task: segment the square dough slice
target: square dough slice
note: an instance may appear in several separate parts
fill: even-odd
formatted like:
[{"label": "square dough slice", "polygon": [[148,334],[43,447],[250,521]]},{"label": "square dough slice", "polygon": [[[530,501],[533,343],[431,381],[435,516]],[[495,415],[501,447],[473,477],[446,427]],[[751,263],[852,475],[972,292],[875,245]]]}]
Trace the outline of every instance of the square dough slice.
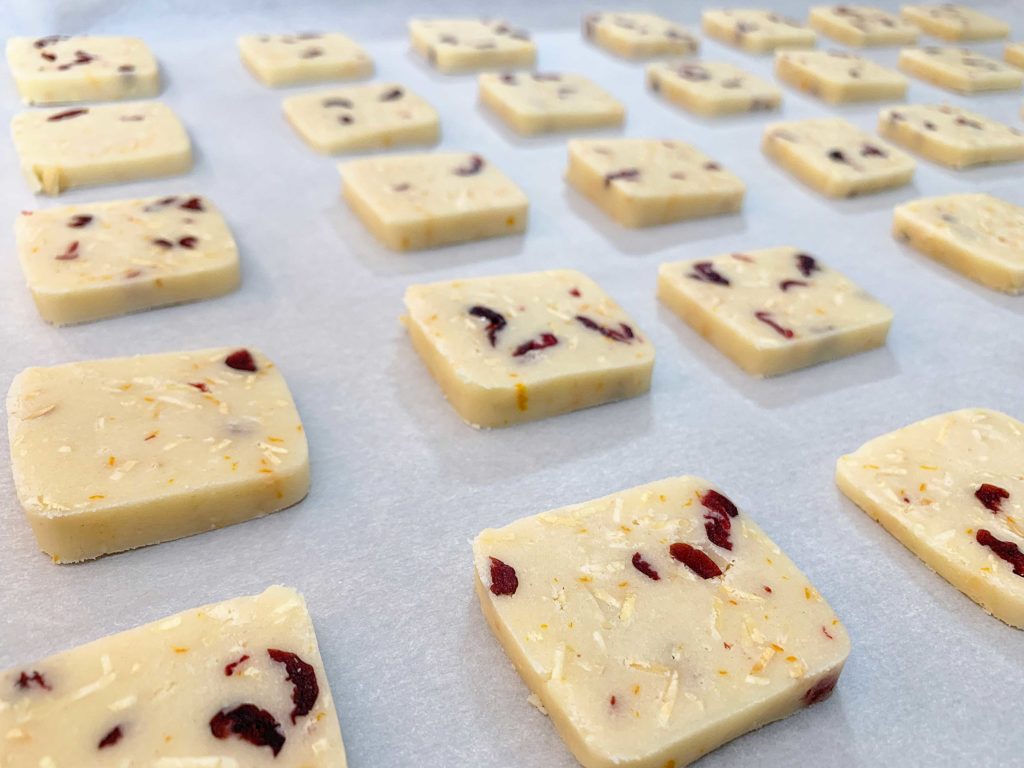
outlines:
[{"label": "square dough slice", "polygon": [[907,21],[917,26],[927,34],[950,41],[996,39],[1006,37],[1009,33],[1009,27],[1005,22],[964,5],[947,3],[939,5],[904,5],[901,10],[902,17]]},{"label": "square dough slice", "polygon": [[373,74],[374,66],[372,59],[358,44],[344,34],[333,33],[304,32],[293,34],[265,35],[244,35],[237,40],[242,62],[256,79],[267,86],[276,87],[305,83],[366,78]]},{"label": "square dough slice", "polygon": [[526,31],[512,27],[504,20],[447,19],[414,19],[408,22],[412,47],[440,72],[450,74],[503,69],[523,69],[533,67],[536,60],[536,47]]},{"label": "square dough slice", "polygon": [[775,71],[779,79],[800,90],[820,98],[829,103],[839,103],[878,100],[902,100],[905,96],[908,84],[907,79],[897,72],[858,55],[842,51],[781,51],[776,54]]},{"label": "square dough slice", "polygon": [[[338,719],[310,616],[302,596],[290,588],[275,586],[256,596],[241,597],[191,610],[103,638],[27,665],[0,672],[0,732],[5,733],[5,767],[69,766],[150,766],[154,768],[267,768],[285,766],[312,768],[345,768],[346,760]],[[246,722],[252,738],[241,737]]]},{"label": "square dough slice", "polygon": [[481,155],[465,153],[438,153],[432,154],[377,157],[350,161],[339,166],[342,178],[342,192],[346,201],[368,229],[384,244],[395,250],[415,250],[468,241],[514,234],[525,231],[529,201],[521,189]]},{"label": "square dough slice", "polygon": [[438,141],[440,131],[438,113],[429,103],[405,87],[394,83],[376,84],[324,90],[292,96],[283,101],[283,110],[288,121],[307,144],[317,151],[328,154],[396,146],[431,145]]},{"label": "square dough slice", "polygon": [[481,101],[519,134],[526,135],[621,125],[625,117],[625,110],[621,103],[606,91],[584,76],[571,74],[539,73],[484,73],[479,76],[479,92]]},{"label": "square dough slice", "polygon": [[1019,68],[1024,69],[1024,42],[1012,43],[1007,44],[1004,50],[1004,59],[1009,63]]},{"label": "square dough slice", "polygon": [[980,408],[970,408],[934,416],[872,440],[837,461],[836,480],[842,492],[936,572],[993,615],[1014,627],[1024,628],[1024,491],[1024,423],[1002,413]]},{"label": "square dough slice", "polygon": [[660,62],[649,65],[647,69],[647,81],[650,88],[670,101],[691,112],[708,117],[754,111],[775,110],[781,102],[781,92],[773,84],[731,64],[721,62],[701,61],[679,61],[675,62]]},{"label": "square dough slice", "polygon": [[307,446],[302,424],[284,379],[272,362],[255,350],[226,348],[89,361],[21,371],[10,386],[7,401],[12,470],[17,494],[40,547],[57,562],[75,562],[207,531],[262,516],[295,504],[307,494],[309,483]]},{"label": "square dough slice", "polygon": [[586,15],[583,21],[583,33],[586,38],[607,51],[622,58],[637,60],[665,56],[695,54],[699,49],[699,40],[690,30],[660,16],[648,13],[610,12]]},{"label": "square dough slice", "polygon": [[898,16],[873,6],[851,5],[828,6],[823,5],[810,8],[809,24],[815,30],[842,44],[855,47],[913,44],[917,41],[919,32],[917,27],[905,21]]},{"label": "square dough slice", "polygon": [[160,92],[160,77],[157,62],[147,46],[141,39],[126,37],[76,36],[55,35],[41,38],[14,37],[9,39],[6,47],[7,61],[20,96],[26,104],[53,104],[152,97]]},{"label": "square dough slice", "polygon": [[692,146],[678,141],[652,139],[574,140],[568,143],[569,164],[566,177],[570,185],[601,208],[608,215],[625,227],[646,227],[683,220],[735,212],[741,209],[746,186],[740,179]]},{"label": "square dough slice", "polygon": [[42,319],[58,325],[77,323],[173,304],[219,296],[237,288],[240,279],[237,247],[225,220],[211,202],[204,197],[186,195],[70,206],[23,212],[14,223],[18,258]]},{"label": "square dough slice", "polygon": [[410,286],[404,295],[407,314],[403,319],[414,347],[454,408],[465,421],[475,427],[503,427],[641,395],[649,390],[654,358],[653,347],[626,313],[593,281],[577,271],[560,270]]},{"label": "square dough slice", "polygon": [[851,197],[907,184],[912,179],[915,163],[911,158],[846,121],[838,118],[820,118],[794,122],[769,124],[764,131],[762,147],[765,154],[810,187],[829,197]]},{"label": "square dough slice", "polygon": [[896,207],[892,231],[899,240],[981,284],[1007,293],[1018,294],[1024,292],[1024,208],[992,196],[980,193],[951,195],[919,199]]},{"label": "square dough slice", "polygon": [[823,264],[820,260],[789,246],[662,264],[658,275],[658,297],[695,330],[747,372],[759,376],[773,376],[872,349],[884,345],[893,316],[892,310],[871,297],[845,276]]},{"label": "square dough slice", "polygon": [[705,10],[702,15],[703,30],[708,36],[751,53],[766,53],[782,48],[809,48],[815,46],[816,34],[799,22],[771,11],[748,9],[714,10]]},{"label": "square dough slice", "polygon": [[878,131],[882,136],[935,162],[958,169],[981,164],[1013,162],[1024,159],[1024,135],[1019,130],[972,112],[947,105],[902,105],[884,109],[880,113]]},{"label": "square dough slice", "polygon": [[675,477],[632,488],[606,497],[520,519],[503,528],[483,530],[473,542],[476,591],[488,625],[574,755],[585,768],[661,768],[687,765],[728,741],[827,698],[834,689],[850,649],[849,636],[832,609],[801,571],[746,514],[707,481],[696,477]]},{"label": "square dough slice", "polygon": [[167,176],[187,172],[192,166],[191,144],[184,127],[170,108],[160,102],[132,102],[86,107],[39,110],[19,113],[12,119],[11,132],[23,174],[33,192],[55,196],[68,188]]},{"label": "square dough slice", "polygon": [[900,53],[899,65],[902,70],[924,81],[955,92],[970,93],[986,91],[1019,89],[1024,81],[1024,73],[1006,64],[963,48],[930,47],[902,49]]}]

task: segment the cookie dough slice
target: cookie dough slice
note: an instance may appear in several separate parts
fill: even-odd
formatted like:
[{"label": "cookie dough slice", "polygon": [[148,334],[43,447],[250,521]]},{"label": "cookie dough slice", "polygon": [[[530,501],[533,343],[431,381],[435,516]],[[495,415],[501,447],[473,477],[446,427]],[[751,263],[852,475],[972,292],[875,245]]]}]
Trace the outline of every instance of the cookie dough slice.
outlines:
[{"label": "cookie dough slice", "polygon": [[771,11],[748,9],[714,10],[705,10],[702,15],[703,30],[708,36],[751,53],[766,53],[782,48],[809,48],[815,46],[816,38],[815,32],[797,21]]},{"label": "cookie dough slice", "polygon": [[411,46],[441,73],[450,74],[502,69],[524,69],[534,66],[536,59],[536,47],[525,30],[515,28],[502,20],[452,19],[414,19],[409,22]]},{"label": "cookie dough slice", "polygon": [[904,5],[901,10],[902,17],[907,21],[917,26],[929,35],[952,41],[996,39],[1006,37],[1009,33],[1009,26],[1004,22],[968,6],[947,3],[939,5]]},{"label": "cookie dough slice", "polygon": [[1019,130],[972,112],[947,105],[905,105],[884,109],[880,113],[878,130],[881,135],[935,162],[958,169],[981,164],[1012,162],[1024,159],[1024,135]]},{"label": "cookie dough slice", "polygon": [[662,56],[695,54],[699,49],[699,41],[691,31],[684,27],[657,15],[648,13],[609,12],[586,15],[583,21],[583,33],[586,38],[609,52],[626,59],[646,59]]},{"label": "cookie dough slice", "polygon": [[246,35],[239,38],[238,47],[243,63],[260,82],[271,87],[325,81],[358,79],[371,76],[374,70],[373,61],[360,46],[344,34],[336,33],[303,32],[294,34],[262,35]]},{"label": "cookie dough slice", "polygon": [[736,212],[741,208],[745,191],[744,183],[721,165],[690,145],[678,141],[650,139],[575,140],[568,143],[569,164],[566,177],[570,185],[597,205],[609,216],[625,227],[653,226],[682,220]]},{"label": "cookie dough slice", "polygon": [[271,361],[255,350],[227,348],[90,361],[23,370],[13,381],[7,399],[12,472],[18,498],[40,546],[57,563],[75,562],[211,530],[265,515],[296,503],[306,495],[310,479],[304,429],[283,377]]},{"label": "cookie dough slice", "polygon": [[704,61],[655,62],[647,67],[647,81],[650,88],[672,102],[691,112],[708,117],[729,114],[777,109],[781,101],[781,92],[771,83],[729,63]]},{"label": "cookie dough slice", "polygon": [[183,195],[80,205],[22,212],[15,224],[17,251],[26,280],[42,318],[57,325],[85,322],[156,307],[219,296],[236,288],[240,279],[238,254],[234,239],[222,216],[209,200],[201,196]]},{"label": "cookie dough slice", "polygon": [[848,5],[822,6],[811,7],[809,15],[809,24],[815,30],[845,45],[857,47],[912,44],[917,41],[919,32],[916,26],[905,21],[898,16],[872,6]]},{"label": "cookie dough slice", "polygon": [[440,131],[438,113],[429,103],[405,87],[394,82],[317,91],[289,97],[283,101],[284,115],[306,143],[317,151],[328,154],[396,146],[431,145],[438,141]]},{"label": "cookie dough slice", "polygon": [[1024,69],[1024,43],[1019,42],[1017,43],[1011,43],[1007,44],[1004,50],[1004,59],[1009,63],[1019,68]]},{"label": "cookie dough slice", "polygon": [[487,623],[577,760],[587,768],[662,768],[687,765],[732,739],[826,699],[833,692],[850,649],[848,633],[826,601],[805,576],[748,515],[708,481],[686,475],[642,485],[606,497],[520,519],[503,528],[483,530],[473,542],[475,588]]},{"label": "cookie dough slice", "polygon": [[849,197],[904,185],[911,180],[916,165],[911,158],[846,121],[838,118],[820,118],[794,122],[769,124],[764,131],[762,147],[765,154],[813,189],[829,197]]},{"label": "cookie dough slice", "polygon": [[894,314],[890,309],[865,293],[854,283],[813,256],[789,247],[720,255],[709,259],[664,263],[658,269],[658,297],[693,328],[747,372],[759,376],[773,376],[883,346]]},{"label": "cookie dough slice", "polygon": [[531,135],[561,131],[622,125],[626,111],[619,101],[588,78],[580,75],[548,73],[486,73],[479,76],[479,92],[481,101],[497,114],[519,134]]},{"label": "cookie dough slice", "polygon": [[12,119],[11,132],[23,174],[33,192],[55,196],[68,188],[167,176],[187,172],[192,166],[191,144],[185,129],[170,108],[159,102],[133,102],[98,106],[37,110],[18,114]]},{"label": "cookie dough slice", "polygon": [[1024,73],[1006,64],[963,48],[947,47],[904,48],[900,53],[899,65],[902,70],[922,80],[952,91],[963,93],[972,93],[984,91],[1019,89],[1024,81]]},{"label": "cookie dough slice", "polygon": [[840,51],[783,51],[776,54],[775,71],[779,79],[802,91],[821,98],[830,103],[839,103],[888,99],[899,100],[904,98],[908,84],[906,78],[897,72],[858,55]]},{"label": "cookie dough slice", "polygon": [[141,39],[126,37],[76,36],[55,35],[41,38],[14,37],[8,40],[6,48],[7,60],[19,94],[26,104],[53,104],[152,97],[160,92],[160,77],[157,62],[146,44]]},{"label": "cookie dough slice", "polygon": [[1004,292],[1016,294],[1024,292],[1024,208],[986,194],[961,194],[919,199],[899,206],[895,209],[893,233],[901,241],[977,282]]},{"label": "cookie dough slice", "polygon": [[1024,474],[1024,423],[1003,413],[980,408],[970,408],[934,416],[872,440],[837,461],[836,482],[846,495],[931,568],[991,614],[1014,627],[1024,628]]},{"label": "cookie dough slice", "polygon": [[312,623],[303,597],[289,587],[275,586],[256,596],[241,597],[197,608],[94,641],[38,661],[0,672],[0,732],[4,733],[5,765],[15,768],[70,766],[150,766],[157,768],[265,768],[302,765],[306,768],[346,768],[346,759],[338,719]]},{"label": "cookie dough slice", "polygon": [[521,189],[481,155],[464,153],[439,153],[420,155],[398,155],[354,160],[338,166],[342,177],[342,195],[368,229],[384,244],[396,250],[416,250],[467,241],[514,234],[524,231],[527,219],[528,199]]},{"label": "cookie dough slice", "polygon": [[648,392],[654,360],[653,346],[623,309],[588,277],[576,271],[562,270],[410,286],[405,295],[407,314],[403,319],[414,347],[454,408],[466,422],[475,427],[503,427],[636,396]]}]

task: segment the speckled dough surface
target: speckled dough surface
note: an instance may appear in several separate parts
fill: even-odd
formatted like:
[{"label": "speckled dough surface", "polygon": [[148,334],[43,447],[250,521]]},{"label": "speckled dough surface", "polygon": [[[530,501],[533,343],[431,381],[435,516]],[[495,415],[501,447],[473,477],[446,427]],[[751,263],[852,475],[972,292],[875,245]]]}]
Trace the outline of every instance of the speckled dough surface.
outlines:
[{"label": "speckled dough surface", "polygon": [[876,100],[901,100],[905,95],[908,81],[902,75],[867,58],[846,52],[830,50],[826,51],[781,51],[776,54],[775,71],[780,80],[831,103]]},{"label": "speckled dough surface", "polygon": [[740,9],[707,10],[702,13],[702,25],[704,33],[713,38],[751,53],[766,53],[782,48],[812,48],[816,41],[816,33],[798,21],[768,10]]},{"label": "speckled dough surface", "polygon": [[647,69],[647,81],[650,88],[672,102],[692,112],[705,116],[710,116],[777,109],[781,101],[781,92],[771,83],[729,63],[706,61],[679,61],[675,62],[660,62],[649,65]]},{"label": "speckled dough surface", "polygon": [[299,32],[301,33],[272,35],[262,34],[241,36],[237,42],[243,63],[260,82],[271,87],[323,81],[357,79],[371,76],[374,70],[373,61],[363,49],[346,35],[339,33]]},{"label": "speckled dough surface", "polygon": [[809,23],[812,28],[840,43],[855,47],[909,44],[916,42],[919,33],[917,27],[903,20],[898,16],[873,6],[845,5],[815,6],[810,9]]},{"label": "speckled dough surface", "polygon": [[532,67],[536,60],[536,47],[525,30],[515,28],[503,20],[449,19],[414,19],[408,22],[412,47],[440,72],[451,74],[498,69],[519,69]]},{"label": "speckled dough surface", "polygon": [[1009,27],[1005,22],[965,5],[947,3],[939,5],[904,5],[901,12],[904,19],[922,29],[926,33],[947,40],[980,40],[1006,37],[1009,32]]},{"label": "speckled dough surface", "polygon": [[949,47],[925,47],[901,50],[898,64],[902,70],[925,81],[956,92],[969,93],[984,91],[1019,89],[1024,81],[1024,73],[1004,63],[963,48]]},{"label": "speckled dough surface", "polygon": [[666,56],[695,54],[699,49],[699,42],[695,34],[686,28],[662,17],[650,13],[618,12],[588,14],[583,20],[583,32],[585,37],[611,53],[627,59],[642,59]]},{"label": "speckled dough surface", "polygon": [[487,73],[479,75],[479,92],[481,101],[518,133],[526,135],[560,131],[620,125],[625,119],[625,110],[621,103],[605,90],[583,75],[535,72],[531,73]]},{"label": "speckled dough surface", "polygon": [[981,164],[1013,162],[1024,159],[1024,136],[1019,129],[991,120],[979,114],[947,105],[905,105],[881,110],[879,118],[879,134],[935,162],[954,168],[962,168]]}]

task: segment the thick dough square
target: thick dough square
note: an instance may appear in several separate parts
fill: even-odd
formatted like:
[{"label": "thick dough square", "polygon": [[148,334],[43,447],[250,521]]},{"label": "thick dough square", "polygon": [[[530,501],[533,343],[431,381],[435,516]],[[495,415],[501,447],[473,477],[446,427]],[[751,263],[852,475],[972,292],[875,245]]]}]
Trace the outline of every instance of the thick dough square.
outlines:
[{"label": "thick dough square", "polygon": [[342,33],[302,32],[293,34],[263,35],[246,35],[239,38],[238,46],[243,63],[260,82],[271,87],[326,81],[359,79],[371,76],[374,70],[373,61],[361,47]]},{"label": "thick dough square", "polygon": [[162,306],[218,296],[237,288],[240,278],[238,252],[230,230],[214,204],[202,196],[184,195],[79,205],[24,212],[16,219],[15,232],[19,261],[40,314],[46,321],[59,325],[84,322]]},{"label": "thick dough square", "polygon": [[581,75],[549,73],[484,73],[479,76],[479,94],[482,101],[518,134],[527,135],[622,125],[625,117],[625,109],[617,99],[589,79]]},{"label": "thick dough square", "polygon": [[658,277],[658,297],[688,324],[747,372],[759,376],[772,376],[883,346],[894,314],[890,309],[865,293],[857,285],[816,258],[789,246],[661,264]]},{"label": "thick dough square", "polygon": [[815,45],[816,33],[798,21],[767,10],[741,9],[724,10],[705,10],[702,15],[703,30],[708,36],[751,53],[767,53],[782,48],[809,48]]},{"label": "thick dough square", "polygon": [[1009,33],[1009,26],[1004,22],[968,6],[947,3],[939,5],[907,5],[902,7],[901,14],[905,20],[914,24],[930,35],[951,41],[996,39],[1006,37]]},{"label": "thick dough square", "polygon": [[307,447],[302,424],[283,377],[271,361],[255,350],[226,348],[89,361],[23,370],[13,381],[7,399],[12,470],[16,492],[41,549],[58,562],[75,562],[211,530],[265,515],[295,504],[307,494],[309,482]]},{"label": "thick dough square", "polygon": [[440,72],[450,74],[503,69],[523,69],[533,67],[536,60],[536,47],[525,30],[515,28],[502,20],[452,19],[414,19],[408,22],[412,47]]},{"label": "thick dough square", "polygon": [[769,124],[764,131],[762,148],[766,155],[810,187],[829,197],[849,197],[904,185],[911,180],[915,167],[914,161],[902,152],[840,118],[819,118],[794,122]]},{"label": "thick dough square", "polygon": [[476,591],[487,622],[525,682],[584,768],[662,768],[687,765],[728,741],[827,698],[834,689],[850,649],[850,637],[830,606],[805,576],[748,515],[705,479],[683,476],[656,481],[601,498],[523,518],[504,527],[482,531],[473,542]]},{"label": "thick dough square", "polygon": [[9,39],[6,47],[7,61],[20,96],[26,104],[53,104],[152,97],[159,93],[161,85],[158,64],[148,47],[141,39],[128,37],[76,36],[55,35],[41,38],[14,37]]},{"label": "thick dough square", "polygon": [[654,359],[654,348],[630,317],[593,280],[576,271],[562,270],[536,273],[498,276],[411,286],[405,293],[407,316],[403,318],[414,347],[454,408],[468,424],[479,427],[503,427],[640,395],[648,391]]},{"label": "thick dough square", "polygon": [[1024,628],[1024,491],[1024,423],[1002,413],[981,408],[969,408],[932,417],[867,442],[853,453],[838,459],[835,481],[846,495],[931,568],[991,614],[1014,627]]},{"label": "thick dough square", "polygon": [[699,41],[691,31],[682,26],[655,14],[626,12],[606,12],[586,15],[583,21],[583,33],[586,38],[614,55],[635,60],[666,56],[695,54],[699,49]]},{"label": "thick dough square", "polygon": [[1024,208],[984,193],[951,195],[918,199],[895,208],[893,232],[898,239],[977,282],[1000,291],[1015,294],[1024,292]]},{"label": "thick dough square", "polygon": [[900,52],[899,65],[902,70],[922,80],[955,92],[970,93],[985,91],[1019,89],[1024,81],[1024,73],[1006,64],[963,48],[930,47],[904,49]]},{"label": "thick dough square", "polygon": [[526,226],[528,201],[521,189],[481,155],[466,153],[438,153],[418,155],[397,155],[354,160],[340,165],[343,196],[368,229],[386,245],[396,250],[413,250],[522,232]]},{"label": "thick dough square", "polygon": [[192,166],[191,146],[188,135],[176,115],[162,102],[127,102],[98,106],[36,110],[17,114],[12,120],[11,131],[23,174],[33,192],[55,196],[68,188],[167,176],[187,172]]},{"label": "thick dough square", "polygon": [[371,85],[330,89],[296,95],[283,100],[283,111],[290,124],[308,145],[317,151],[327,154],[402,146],[435,144],[439,140],[440,129],[438,113],[430,104],[407,88],[395,83],[376,83]]},{"label": "thick dough square", "polygon": [[729,63],[705,61],[678,61],[674,62],[660,62],[649,65],[647,69],[647,81],[650,88],[670,101],[691,112],[707,117],[745,112],[771,110],[777,109],[781,101],[781,92],[773,84]]},{"label": "thick dough square", "polygon": [[902,100],[905,96],[908,84],[906,78],[897,72],[858,55],[842,51],[781,51],[776,54],[775,71],[779,79],[802,91],[818,97],[830,103],[839,103],[876,100]]},{"label": "thick dough square", "polygon": [[919,32],[917,27],[903,20],[898,16],[873,6],[851,5],[828,6],[823,5],[810,8],[809,24],[815,30],[845,45],[856,47],[914,44],[917,40]]},{"label": "thick dough square", "polygon": [[641,139],[584,140],[575,139],[568,143],[569,164],[566,177],[570,185],[597,205],[616,221],[626,227],[644,227],[740,211],[746,187],[740,179],[692,146],[675,140]]},{"label": "thick dough square", "polygon": [[881,110],[879,118],[879,133],[898,144],[942,165],[958,169],[981,164],[1012,162],[1024,159],[1024,134],[1019,130],[969,111],[947,105],[903,105]]}]

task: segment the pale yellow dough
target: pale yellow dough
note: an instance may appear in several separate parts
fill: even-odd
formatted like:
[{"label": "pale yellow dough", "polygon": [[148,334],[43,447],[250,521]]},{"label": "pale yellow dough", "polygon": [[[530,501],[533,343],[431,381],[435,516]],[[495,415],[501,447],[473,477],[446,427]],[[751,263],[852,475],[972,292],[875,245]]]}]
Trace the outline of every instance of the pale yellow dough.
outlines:
[{"label": "pale yellow dough", "polygon": [[532,68],[536,60],[536,47],[526,31],[511,26],[503,20],[451,19],[414,19],[409,22],[411,46],[441,73],[454,74],[487,70]]},{"label": "pale yellow dough", "polygon": [[438,113],[430,104],[407,88],[395,83],[379,83],[370,85],[330,89],[296,95],[283,100],[283,108],[286,118],[307,144],[318,151],[326,154],[401,146],[436,144],[439,138],[440,130]]},{"label": "pale yellow dough", "polygon": [[[743,510],[739,510],[708,481],[695,477],[675,477],[628,489],[606,497],[520,519],[500,529],[484,529],[473,542],[475,584],[482,611],[492,631],[576,758],[586,768],[681,768],[728,741],[826,698],[835,686],[850,650],[849,636],[833,610],[800,570]],[[704,578],[671,553],[688,546],[714,565]],[[707,529],[711,517],[727,520],[729,549],[710,541]],[[509,701],[502,709],[510,714],[517,704]]]},{"label": "pale yellow dough", "polygon": [[468,153],[437,153],[425,155],[398,155],[355,160],[340,165],[343,197],[368,229],[384,244],[396,250],[413,250],[522,232],[526,226],[528,201],[522,190],[482,156]]},{"label": "pale yellow dough", "polygon": [[904,185],[912,179],[915,162],[905,154],[841,118],[818,118],[795,122],[769,124],[764,131],[762,147],[765,154],[810,187],[829,197],[849,197]]},{"label": "pale yellow dough", "polygon": [[672,102],[692,112],[708,117],[736,113],[777,109],[781,101],[781,92],[773,84],[729,63],[705,61],[679,61],[675,62],[660,62],[649,65],[647,69],[647,81],[650,88]]},{"label": "pale yellow dough", "polygon": [[[275,365],[259,352],[226,348],[80,362],[25,370],[13,379],[7,399],[12,474],[19,501],[42,549],[57,562],[74,562],[206,531],[258,517],[291,506],[306,495],[309,483],[307,447],[302,425],[286,384]],[[248,357],[251,365],[238,367]]]},{"label": "pale yellow dough", "polygon": [[573,139],[568,144],[569,164],[565,179],[578,191],[600,207],[609,216],[625,227],[646,227],[688,219],[735,212],[741,208],[746,187],[740,179],[692,146],[674,140],[640,139],[587,140]]},{"label": "pale yellow dough", "polygon": [[703,30],[708,36],[751,53],[765,53],[784,48],[809,48],[815,46],[816,34],[797,20],[791,19],[769,10],[739,9],[719,10],[704,10],[702,17]]},{"label": "pale yellow dough", "polygon": [[586,15],[583,20],[583,32],[585,37],[609,52],[626,59],[646,59],[663,56],[695,54],[699,49],[699,42],[696,36],[687,28],[654,14],[629,12],[608,12]]},{"label": "pale yellow dough", "polygon": [[360,46],[344,34],[334,33],[302,32],[304,33],[269,35],[244,35],[237,40],[242,62],[260,82],[271,87],[324,81],[357,79],[372,76],[374,69],[373,61]]},{"label": "pale yellow dough", "polygon": [[963,48],[949,47],[906,48],[900,52],[899,65],[902,70],[932,84],[960,93],[972,93],[984,91],[1019,89],[1024,81],[1024,73],[1006,64]]},{"label": "pale yellow dough", "polygon": [[160,92],[160,76],[157,62],[146,44],[140,39],[127,37],[77,36],[56,35],[40,38],[13,37],[9,39],[6,47],[7,61],[22,100],[27,104],[53,104],[151,97]]},{"label": "pale yellow dough", "polygon": [[872,298],[846,277],[825,265],[818,259],[789,246],[721,255],[716,257],[661,264],[658,275],[658,297],[694,329],[747,372],[759,376],[772,376],[883,346],[894,314],[889,308]]},{"label": "pale yellow dough", "polygon": [[978,40],[1004,38],[1009,34],[1009,27],[1005,22],[967,6],[948,3],[939,5],[907,5],[902,7],[901,14],[905,20],[917,26],[926,33],[947,40]]},{"label": "pale yellow dough", "polygon": [[593,280],[574,270],[544,272],[472,279],[411,286],[405,293],[406,316],[403,320],[414,346],[458,414],[473,427],[503,427],[640,395],[648,390],[655,356],[651,343],[630,318]]},{"label": "pale yellow dough", "polygon": [[830,50],[826,51],[783,51],[776,54],[775,71],[779,79],[798,89],[832,103],[878,100],[900,100],[904,98],[908,83],[902,75],[867,58],[846,52]]},{"label": "pale yellow dough", "polygon": [[852,454],[842,456],[837,462],[836,481],[846,495],[931,568],[991,614],[1014,627],[1024,628],[1024,560],[1016,573],[1012,564],[996,554],[999,544],[988,546],[988,535],[1019,552],[1024,546],[1024,424],[1005,414],[979,407],[937,415],[869,441]]},{"label": "pale yellow dough", "polygon": [[1024,134],[1019,130],[972,112],[947,105],[905,105],[881,110],[879,118],[879,133],[897,143],[935,162],[958,169],[981,164],[1010,162],[1024,160]]},{"label": "pale yellow dough", "polygon": [[857,47],[909,44],[915,43],[919,33],[917,27],[903,20],[898,16],[873,6],[851,5],[817,6],[810,8],[809,24],[815,30],[845,45]]},{"label": "pale yellow dough", "polygon": [[84,322],[171,304],[220,296],[236,288],[240,279],[238,254],[234,239],[222,216],[209,200],[200,196],[183,195],[80,205],[23,212],[14,223],[18,257],[39,313],[46,321],[59,325]]},{"label": "pale yellow dough", "polygon": [[479,92],[481,101],[497,114],[518,133],[525,135],[620,125],[625,117],[625,109],[617,99],[589,79],[580,75],[547,73],[486,73],[479,76]]},{"label": "pale yellow dough", "polygon": [[1024,69],[1024,43],[1019,42],[1017,43],[1011,43],[1007,44],[1004,50],[1004,59],[1009,63],[1019,68]]},{"label": "pale yellow dough", "polygon": [[[337,714],[310,617],[303,597],[291,588],[272,586],[259,595],[232,599],[179,613],[0,673],[0,731],[3,735],[2,764],[6,768],[63,768],[92,766],[170,768],[346,768],[346,759]],[[273,721],[273,730],[281,740],[277,746],[256,746],[230,733],[215,737],[211,721],[245,703],[264,711]],[[301,673],[310,673],[319,691],[305,714],[298,714],[285,657],[280,652],[297,655]]]},{"label": "pale yellow dough", "polygon": [[19,113],[12,119],[11,132],[23,174],[33,192],[55,196],[68,188],[167,176],[187,172],[192,166],[191,146],[188,135],[176,115],[161,102],[127,102],[107,105],[39,110]]},{"label": "pale yellow dough", "polygon": [[1003,292],[1015,294],[1024,292],[1024,208],[992,196],[980,194],[961,194],[919,199],[895,208],[893,231],[895,236],[915,249],[954,269],[974,281]]}]

